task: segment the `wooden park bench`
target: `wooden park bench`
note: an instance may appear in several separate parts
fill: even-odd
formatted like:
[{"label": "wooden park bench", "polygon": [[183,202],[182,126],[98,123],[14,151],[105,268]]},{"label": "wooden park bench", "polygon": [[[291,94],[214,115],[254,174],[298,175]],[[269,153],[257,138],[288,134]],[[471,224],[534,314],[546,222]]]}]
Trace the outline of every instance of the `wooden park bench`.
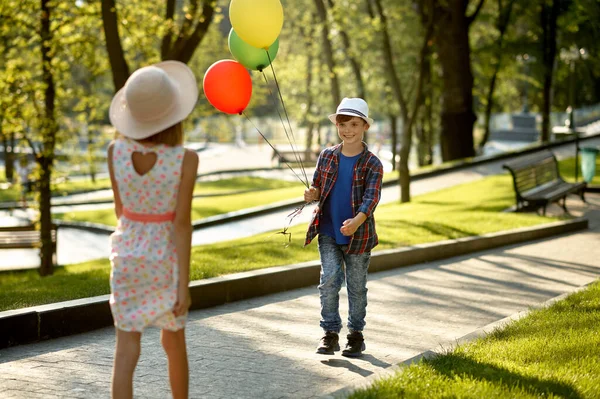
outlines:
[{"label": "wooden park bench", "polygon": [[516,205],[517,211],[543,208],[543,215],[545,215],[548,203],[559,202],[562,198],[562,207],[567,213],[566,202],[566,196],[571,193],[580,195],[581,199],[585,202],[584,193],[586,186],[586,182],[570,183],[565,181],[559,174],[557,159],[550,150],[545,150],[531,155],[508,162],[503,165],[503,168],[509,170],[512,175],[516,199]]},{"label": "wooden park bench", "polygon": [[[0,249],[24,249],[37,248],[41,245],[40,236],[40,231],[33,225],[24,225],[18,226],[0,227]],[[53,253],[54,263],[56,263],[57,233],[57,226],[53,224],[52,226],[51,233],[53,248]]]}]

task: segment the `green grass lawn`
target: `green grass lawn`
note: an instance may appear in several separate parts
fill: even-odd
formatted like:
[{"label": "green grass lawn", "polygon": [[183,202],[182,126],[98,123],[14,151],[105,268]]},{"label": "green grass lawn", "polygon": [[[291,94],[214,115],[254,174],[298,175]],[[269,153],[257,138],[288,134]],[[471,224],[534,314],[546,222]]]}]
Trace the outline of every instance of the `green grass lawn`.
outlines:
[{"label": "green grass lawn", "polygon": [[392,377],[380,380],[369,388],[358,391],[348,397],[354,399],[389,398],[499,398],[600,398],[600,334],[598,328],[600,324],[600,283],[595,283],[585,290],[571,295],[565,299],[547,308],[534,311],[527,316],[469,344],[461,346],[450,352],[402,369]]},{"label": "green grass lawn", "polygon": [[[575,158],[569,158],[571,159],[566,159],[559,162],[559,170],[561,175],[565,180],[570,181],[575,181]],[[592,180],[589,184],[592,185],[600,185],[600,154],[596,158],[596,172]],[[582,181],[583,179],[581,171],[581,160],[579,160],[578,169],[578,181]]]},{"label": "green grass lawn", "polygon": [[[91,179],[71,180],[65,182],[57,183],[52,185],[52,192],[53,196],[64,196],[77,193],[110,188],[110,181],[107,177],[103,179],[97,179],[94,184]],[[18,184],[14,184],[8,188],[0,191],[0,202],[7,202],[18,201],[20,198],[21,186]],[[34,198],[34,194],[32,193],[28,195],[28,200],[32,200]]]},{"label": "green grass lawn", "polygon": [[[412,203],[404,204],[397,203],[382,205],[375,211],[380,244],[374,251],[403,246],[482,234],[550,222],[557,219],[529,214],[500,212],[513,205],[514,199],[510,177],[506,175],[500,175],[413,198]],[[306,225],[299,225],[288,229],[292,234],[291,244],[286,247],[287,239],[283,235],[272,232],[241,239],[192,248],[191,279],[196,280],[225,274],[289,264],[319,259],[316,244],[303,248]],[[0,310],[12,309],[109,293],[108,283],[110,268],[108,260],[102,259],[82,264],[59,267],[53,276],[41,278],[35,270],[0,273]]]},{"label": "green grass lawn", "polygon": [[[201,182],[196,185],[195,194],[211,195],[206,197],[197,198],[192,201],[192,221],[229,212],[295,198],[301,201],[304,187],[300,182],[293,182],[255,177],[236,177],[234,178],[209,182]],[[53,215],[53,219],[72,221],[97,223],[116,227],[116,218],[113,208],[87,211],[78,211]]]},{"label": "green grass lawn", "polygon": [[70,195],[76,193],[87,192],[97,190],[107,189],[111,188],[110,178],[104,178],[96,179],[95,183],[89,178],[85,178],[83,179],[69,180],[59,183],[52,185],[53,195],[58,196],[63,196]]},{"label": "green grass lawn", "polygon": [[[225,194],[239,191],[250,190],[263,190],[299,186],[291,182],[257,177],[243,176],[229,179],[197,183],[195,189],[195,194],[205,195],[216,194]],[[54,196],[64,196],[77,193],[111,188],[110,179],[106,178],[101,178],[94,183],[89,179],[71,180],[64,182],[53,184],[52,188]],[[7,189],[0,191],[0,202],[5,201],[12,201],[20,199],[20,185],[13,185]],[[108,195],[105,199],[112,199],[112,195]]]}]

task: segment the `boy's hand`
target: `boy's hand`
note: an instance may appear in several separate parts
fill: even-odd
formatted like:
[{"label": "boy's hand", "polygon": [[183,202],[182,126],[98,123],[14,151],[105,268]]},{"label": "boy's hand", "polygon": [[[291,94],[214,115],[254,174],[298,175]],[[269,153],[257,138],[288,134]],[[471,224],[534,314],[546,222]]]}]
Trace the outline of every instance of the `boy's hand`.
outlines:
[{"label": "boy's hand", "polygon": [[344,221],[341,228],[340,229],[341,233],[345,236],[352,236],[356,231],[360,225],[354,218],[350,219],[348,219]]},{"label": "boy's hand", "polygon": [[311,202],[316,201],[319,199],[320,195],[320,190],[315,187],[311,187],[304,190],[304,200],[307,202]]},{"label": "boy's hand", "polygon": [[353,218],[345,220],[342,225],[340,229],[341,233],[346,236],[352,236],[356,231],[365,221],[367,217],[364,213],[360,212]]}]

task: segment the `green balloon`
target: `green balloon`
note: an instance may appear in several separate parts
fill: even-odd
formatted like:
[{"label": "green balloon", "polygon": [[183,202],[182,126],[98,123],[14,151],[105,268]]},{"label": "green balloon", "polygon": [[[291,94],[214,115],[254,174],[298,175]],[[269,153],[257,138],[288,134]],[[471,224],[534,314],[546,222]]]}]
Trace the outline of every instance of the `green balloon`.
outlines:
[{"label": "green balloon", "polygon": [[230,31],[228,39],[228,43],[230,51],[236,60],[248,69],[261,71],[268,66],[275,59],[279,45],[279,39],[277,38],[274,43],[269,46],[268,51],[268,55],[265,49],[253,47],[242,40],[232,28]]}]

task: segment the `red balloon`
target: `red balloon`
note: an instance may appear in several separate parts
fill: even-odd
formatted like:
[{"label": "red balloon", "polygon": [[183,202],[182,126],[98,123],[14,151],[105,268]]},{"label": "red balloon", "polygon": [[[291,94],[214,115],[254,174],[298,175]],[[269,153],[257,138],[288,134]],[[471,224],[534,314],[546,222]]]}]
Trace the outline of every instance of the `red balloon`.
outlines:
[{"label": "red balloon", "polygon": [[223,112],[230,114],[239,114],[246,108],[250,100],[252,92],[252,83],[250,75],[243,65],[236,61],[232,60],[220,60],[211,65],[205,73],[203,81],[203,86],[204,92],[208,100],[214,107]]}]

